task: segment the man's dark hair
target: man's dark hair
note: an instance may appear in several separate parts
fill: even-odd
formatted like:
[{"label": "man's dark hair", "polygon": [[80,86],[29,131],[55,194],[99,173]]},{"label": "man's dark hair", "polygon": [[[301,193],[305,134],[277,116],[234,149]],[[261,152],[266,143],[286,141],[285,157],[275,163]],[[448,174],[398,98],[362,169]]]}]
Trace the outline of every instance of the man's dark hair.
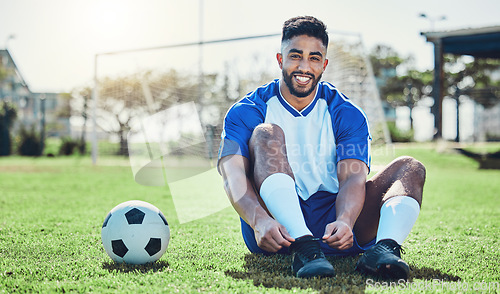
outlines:
[{"label": "man's dark hair", "polygon": [[326,26],[323,22],[316,18],[311,16],[298,16],[290,19],[286,21],[283,26],[282,37],[282,42],[289,40],[295,36],[304,35],[320,39],[325,47],[328,47],[329,38],[326,30]]}]

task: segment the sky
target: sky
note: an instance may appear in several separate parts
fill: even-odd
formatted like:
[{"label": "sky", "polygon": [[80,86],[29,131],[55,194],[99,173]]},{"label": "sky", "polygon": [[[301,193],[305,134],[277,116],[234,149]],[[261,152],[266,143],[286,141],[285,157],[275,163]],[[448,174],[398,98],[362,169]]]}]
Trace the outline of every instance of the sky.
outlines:
[{"label": "sky", "polygon": [[[193,42],[200,40],[200,3],[202,3],[203,26],[201,37],[205,40],[221,39],[279,33],[285,20],[296,15],[313,15],[325,22],[331,32],[336,31],[349,32],[360,35],[367,51],[377,44],[389,45],[403,56],[414,55],[416,68],[423,70],[433,68],[433,48],[419,32],[431,30],[431,20],[419,17],[422,12],[435,19],[445,15],[446,20],[434,22],[434,29],[438,31],[477,27],[500,25],[500,0],[421,0],[415,1],[393,0],[322,0],[308,1],[286,0],[273,1],[255,0],[249,1],[229,0],[17,0],[0,0],[0,48],[8,48],[26,82],[33,92],[53,92],[70,91],[74,88],[91,84],[94,73],[94,55],[107,52]],[[192,60],[197,58],[196,51],[186,51],[175,56],[177,60],[185,60],[187,66],[192,66]]]}]

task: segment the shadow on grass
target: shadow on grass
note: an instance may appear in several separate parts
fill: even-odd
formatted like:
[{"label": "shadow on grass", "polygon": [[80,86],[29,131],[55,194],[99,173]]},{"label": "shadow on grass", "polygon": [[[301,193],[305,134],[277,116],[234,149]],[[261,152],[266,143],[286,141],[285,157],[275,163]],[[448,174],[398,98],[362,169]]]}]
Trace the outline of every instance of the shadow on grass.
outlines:
[{"label": "shadow on grass", "polygon": [[410,274],[409,279],[410,281],[414,279],[423,280],[431,280],[450,281],[457,281],[462,280],[457,276],[455,276],[447,274],[435,269],[424,267],[420,267],[420,268],[414,265],[410,264],[411,271]]},{"label": "shadow on grass", "polygon": [[[375,282],[385,280],[378,278],[364,275],[354,271],[355,265],[360,256],[352,257],[327,257],[334,267],[336,272],[336,277],[303,279],[293,277],[291,269],[291,257],[286,255],[277,255],[267,256],[259,254],[247,254],[244,258],[245,262],[243,271],[234,270],[226,271],[226,275],[230,276],[236,279],[247,280],[252,280],[255,286],[263,286],[268,288],[301,289],[313,289],[321,293],[337,293],[341,292],[356,293],[364,293],[368,283],[367,279],[371,279]],[[451,276],[434,269],[411,266],[412,270],[409,277],[408,282],[410,282],[414,279],[425,280],[429,280],[438,279],[444,281],[456,281],[460,279],[455,276]]]},{"label": "shadow on grass", "polygon": [[166,271],[170,271],[168,262],[161,260],[153,263],[149,263],[142,265],[135,265],[122,263],[110,262],[107,261],[102,263],[102,268],[108,270],[109,272],[118,271],[124,273],[128,273],[132,272],[143,273],[153,272]]}]

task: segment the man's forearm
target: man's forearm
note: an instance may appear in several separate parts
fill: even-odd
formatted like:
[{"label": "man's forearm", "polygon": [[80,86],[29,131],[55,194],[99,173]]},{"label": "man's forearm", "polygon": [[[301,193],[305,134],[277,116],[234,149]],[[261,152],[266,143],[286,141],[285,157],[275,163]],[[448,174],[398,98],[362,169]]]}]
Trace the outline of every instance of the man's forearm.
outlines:
[{"label": "man's forearm", "polygon": [[336,207],[337,221],[342,221],[349,225],[352,229],[363,207],[364,202],[365,198],[365,177],[358,176],[356,175],[352,175],[343,182],[340,186],[339,192],[337,196],[336,203]]},{"label": "man's forearm", "polygon": [[234,202],[231,200],[232,205],[241,218],[254,229],[258,221],[263,218],[268,218],[270,217],[266,210],[265,210],[257,199],[249,195],[244,195]]},{"label": "man's forearm", "polygon": [[247,175],[248,164],[245,158],[224,158],[221,160],[220,169],[223,177],[226,193],[233,207],[242,219],[254,229],[258,220],[262,218],[270,217],[265,209],[259,200],[257,193]]},{"label": "man's forearm", "polygon": [[265,217],[269,217],[266,210],[262,206],[258,199],[257,193],[253,190],[253,187],[247,187],[247,190],[243,192],[241,191],[238,192],[233,189],[227,189],[226,187],[226,192],[231,203],[238,214],[242,219],[254,229],[257,222],[260,218]]}]

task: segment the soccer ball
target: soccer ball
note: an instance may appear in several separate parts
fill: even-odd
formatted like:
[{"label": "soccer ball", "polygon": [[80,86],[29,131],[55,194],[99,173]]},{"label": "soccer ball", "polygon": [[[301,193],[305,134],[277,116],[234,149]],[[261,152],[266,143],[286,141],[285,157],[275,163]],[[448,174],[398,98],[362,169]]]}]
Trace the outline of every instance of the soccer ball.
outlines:
[{"label": "soccer ball", "polygon": [[132,264],[143,264],[156,261],[166,252],[170,237],[170,230],[166,219],[160,210],[151,204],[143,201],[134,200],[122,203],[113,208],[108,214],[105,219],[102,227],[101,236],[102,242],[106,252],[114,262]]}]

